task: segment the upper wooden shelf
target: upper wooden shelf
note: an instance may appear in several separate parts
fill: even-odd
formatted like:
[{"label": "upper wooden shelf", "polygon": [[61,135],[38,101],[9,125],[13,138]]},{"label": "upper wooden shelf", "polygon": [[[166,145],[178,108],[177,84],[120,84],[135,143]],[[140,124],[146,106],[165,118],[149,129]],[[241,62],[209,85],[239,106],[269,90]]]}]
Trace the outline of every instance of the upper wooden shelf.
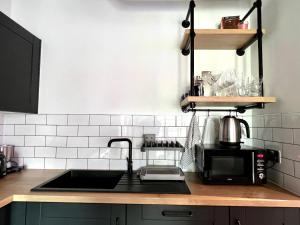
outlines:
[{"label": "upper wooden shelf", "polygon": [[181,102],[181,107],[186,106],[190,103],[196,103],[196,106],[201,107],[235,107],[251,105],[259,103],[273,103],[277,102],[275,97],[252,97],[232,96],[225,96],[227,97],[221,96],[188,96],[182,101]]},{"label": "upper wooden shelf", "polygon": [[[219,50],[234,50],[238,49],[242,47],[257,33],[257,29],[195,29],[196,36],[195,39],[195,49]],[[184,48],[189,36],[190,30],[186,29],[183,40],[181,45],[181,49]],[[262,31],[265,33],[265,30]]]}]

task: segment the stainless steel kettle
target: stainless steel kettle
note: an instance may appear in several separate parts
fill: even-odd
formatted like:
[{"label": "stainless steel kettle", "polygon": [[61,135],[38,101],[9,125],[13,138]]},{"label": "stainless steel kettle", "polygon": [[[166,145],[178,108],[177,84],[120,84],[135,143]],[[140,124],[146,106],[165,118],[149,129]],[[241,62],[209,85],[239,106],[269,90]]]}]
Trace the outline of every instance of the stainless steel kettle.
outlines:
[{"label": "stainless steel kettle", "polygon": [[220,123],[219,136],[219,140],[220,144],[236,146],[241,144],[241,131],[242,131],[241,127],[241,123],[245,125],[246,130],[247,138],[250,138],[250,131],[248,123],[245,120],[237,118],[233,116],[226,116],[221,119]]}]

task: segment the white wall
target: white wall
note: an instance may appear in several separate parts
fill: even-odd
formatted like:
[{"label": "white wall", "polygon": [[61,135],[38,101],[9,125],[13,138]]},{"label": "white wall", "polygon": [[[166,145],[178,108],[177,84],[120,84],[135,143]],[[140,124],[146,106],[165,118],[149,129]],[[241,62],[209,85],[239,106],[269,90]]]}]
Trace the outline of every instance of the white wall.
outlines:
[{"label": "white wall", "polygon": [[[290,0],[289,2],[277,0],[263,0],[263,25],[266,29],[267,33],[264,37],[264,69],[265,95],[274,96],[278,97],[278,103],[274,104],[268,106],[265,112],[272,113],[283,112],[281,113],[296,112],[300,112],[299,96],[300,70],[299,56],[300,48],[299,42],[300,38],[299,22],[299,14],[300,2],[296,0]],[[253,51],[254,55],[251,61],[255,62],[257,58],[256,52]],[[260,113],[263,111],[259,111],[256,113]]]},{"label": "white wall", "polygon": [[[252,130],[257,134],[254,142],[258,145],[282,151],[282,164],[274,167],[274,169],[270,170],[268,175],[269,179],[288,190],[300,195],[300,112],[299,96],[300,70],[299,55],[300,47],[299,43],[300,37],[300,32],[298,27],[300,2],[296,0],[285,1],[277,0],[263,0],[263,25],[266,29],[267,33],[264,37],[263,45],[264,49],[264,69],[265,95],[270,95],[278,98],[278,103],[267,105],[266,110],[255,110],[252,125]],[[257,53],[256,49],[252,49],[252,63],[256,62],[257,58]],[[254,64],[252,71],[258,71]]]},{"label": "white wall", "polygon": [[11,0],[1,0],[0,3],[0,11],[4,13],[9,16],[10,15],[11,7]]},{"label": "white wall", "polygon": [[[82,114],[103,113],[140,113],[145,114],[179,112],[179,99],[188,86],[188,59],[180,54],[179,48],[182,34],[181,21],[186,15],[188,2],[169,2],[113,0],[25,0],[12,0],[12,17],[43,40],[41,71],[39,113],[78,113]],[[203,28],[213,28],[223,15],[229,15],[244,14],[248,8],[248,2],[235,0],[219,1],[197,0],[196,26]],[[234,68],[237,64],[243,69],[244,59],[237,59],[233,51],[206,55],[198,54],[196,73],[200,74],[202,70]]]}]

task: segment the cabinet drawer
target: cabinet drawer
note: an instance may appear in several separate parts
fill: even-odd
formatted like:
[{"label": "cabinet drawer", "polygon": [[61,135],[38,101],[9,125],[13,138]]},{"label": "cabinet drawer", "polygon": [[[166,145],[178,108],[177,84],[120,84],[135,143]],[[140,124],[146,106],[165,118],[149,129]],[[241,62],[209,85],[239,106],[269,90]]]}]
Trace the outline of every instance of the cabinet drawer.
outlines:
[{"label": "cabinet drawer", "polygon": [[213,207],[202,207],[180,206],[156,206],[154,207],[150,205],[144,205],[146,206],[142,206],[142,219],[145,220],[173,220],[177,221],[186,220],[192,221],[205,220],[213,220]]},{"label": "cabinet drawer", "polygon": [[214,207],[182,206],[154,205],[128,205],[127,212],[127,225],[191,225],[228,225],[229,221],[229,207]]}]

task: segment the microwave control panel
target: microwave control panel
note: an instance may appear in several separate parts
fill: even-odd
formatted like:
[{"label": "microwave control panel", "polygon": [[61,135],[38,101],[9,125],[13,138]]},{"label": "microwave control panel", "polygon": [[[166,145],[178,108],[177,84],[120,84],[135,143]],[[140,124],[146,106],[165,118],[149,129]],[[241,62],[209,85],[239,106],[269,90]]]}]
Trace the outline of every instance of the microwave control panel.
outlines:
[{"label": "microwave control panel", "polygon": [[255,178],[255,183],[258,184],[262,184],[266,183],[267,179],[266,178],[266,156],[265,152],[256,152],[255,155],[255,165],[256,169]]}]

